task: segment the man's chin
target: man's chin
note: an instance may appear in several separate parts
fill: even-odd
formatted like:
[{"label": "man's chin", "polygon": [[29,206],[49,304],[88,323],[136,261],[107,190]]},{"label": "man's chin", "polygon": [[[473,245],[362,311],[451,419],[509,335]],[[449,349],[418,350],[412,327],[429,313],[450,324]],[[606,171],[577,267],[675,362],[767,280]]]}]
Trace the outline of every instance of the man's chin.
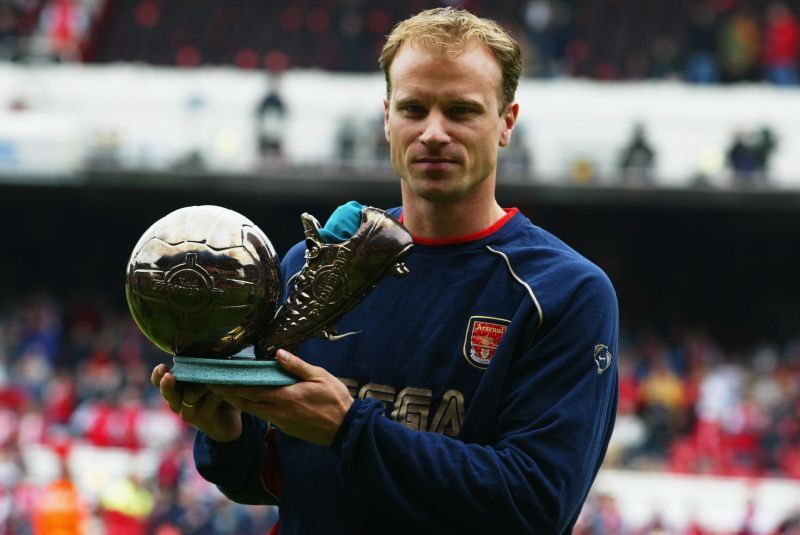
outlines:
[{"label": "man's chin", "polygon": [[461,181],[451,176],[443,175],[441,176],[427,175],[423,177],[415,176],[409,179],[402,179],[406,188],[415,196],[430,202],[445,203],[451,203],[459,201],[473,192],[477,184],[472,184],[473,187],[469,187],[469,184]]},{"label": "man's chin", "polygon": [[464,192],[459,189],[457,189],[450,187],[436,187],[436,185],[426,186],[417,185],[410,188],[414,195],[427,201],[441,203],[452,203],[464,197]]}]

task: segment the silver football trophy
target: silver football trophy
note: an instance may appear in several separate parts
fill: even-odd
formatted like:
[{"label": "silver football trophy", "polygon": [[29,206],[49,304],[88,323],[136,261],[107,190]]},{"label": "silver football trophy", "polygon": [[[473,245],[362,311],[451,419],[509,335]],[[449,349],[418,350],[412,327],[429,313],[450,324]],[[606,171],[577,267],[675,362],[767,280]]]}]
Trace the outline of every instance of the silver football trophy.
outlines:
[{"label": "silver football trophy", "polygon": [[222,207],[206,205],[181,208],[160,219],[145,232],[134,248],[127,268],[125,291],[130,310],[139,328],[155,345],[174,356],[172,372],[179,381],[213,384],[288,385],[297,381],[272,358],[278,348],[293,350],[305,339],[315,336],[336,340],[335,325],[339,318],[358,303],[389,273],[402,278],[408,271],[403,261],[413,246],[411,235],[396,219],[376,208],[363,207],[357,232],[343,242],[331,244],[321,242],[319,222],[308,213],[301,216],[308,246],[305,265],[290,281],[286,300],[280,305],[280,276],[277,256],[268,238],[255,224],[237,212]]}]

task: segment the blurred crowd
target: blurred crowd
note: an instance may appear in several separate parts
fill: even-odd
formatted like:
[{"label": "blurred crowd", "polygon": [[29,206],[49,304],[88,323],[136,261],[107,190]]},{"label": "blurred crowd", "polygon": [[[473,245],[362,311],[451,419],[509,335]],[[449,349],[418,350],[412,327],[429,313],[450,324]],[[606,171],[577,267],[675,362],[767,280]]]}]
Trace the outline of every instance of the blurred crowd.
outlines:
[{"label": "blurred crowd", "polygon": [[800,338],[779,347],[766,343],[754,349],[747,348],[738,353],[724,350],[705,332],[683,333],[672,343],[653,335],[641,335],[626,340],[620,355],[620,400],[617,425],[608,460],[608,466],[663,470],[676,473],[763,477],[773,476],[800,479]]},{"label": "blurred crowd", "polygon": [[611,0],[604,2],[567,2],[555,0],[530,0],[522,4],[525,36],[531,64],[529,71],[538,76],[582,76],[601,80],[682,79],[694,83],[727,83],[764,80],[781,85],[798,84],[798,63],[800,55],[800,26],[796,2],[732,0],[692,0],[681,2],[650,2],[643,4],[626,0]]},{"label": "blurred crowd", "polygon": [[[667,521],[661,513],[655,513],[639,526],[632,526],[624,520],[620,506],[612,495],[606,494],[599,494],[590,497],[584,507],[573,531],[573,535],[758,535],[766,532],[757,528],[754,521],[757,510],[752,501],[740,514],[741,520],[736,528],[722,532],[709,529],[696,519],[691,519],[680,526],[675,526],[675,522]],[[768,531],[769,535],[800,535],[800,511],[796,514],[791,514],[781,521],[772,529]]]},{"label": "blurred crowd", "polygon": [[[673,341],[651,334],[623,333],[620,355],[620,395],[617,422],[604,466],[681,474],[732,476],[751,478],[770,477],[800,479],[800,337],[782,345],[768,343],[734,352],[723,349],[706,331],[683,332]],[[591,496],[574,531],[575,535],[652,535],[716,535],[696,520],[678,529],[657,512],[642,526],[630,526],[624,521],[623,506],[608,493]],[[733,513],[742,519],[739,528],[725,534],[752,535],[763,532],[756,529],[754,520],[758,512],[754,504]],[[800,514],[799,510],[783,520],[771,533],[800,535]]]},{"label": "blurred crowd", "polygon": [[[233,504],[195,472],[191,452],[193,431],[165,405],[158,392],[148,383],[152,366],[169,359],[145,339],[127,314],[118,314],[93,301],[68,304],[45,295],[30,295],[0,307],[0,535],[90,534],[225,535],[266,534],[277,516],[273,508]],[[104,461],[100,453],[85,455],[86,450],[119,452],[118,460]],[[154,460],[149,470],[133,460],[145,452]],[[106,481],[94,484],[87,472]],[[37,451],[50,452],[50,456],[34,455]],[[123,470],[114,464],[129,464]],[[80,531],[69,527],[82,524]]]},{"label": "blurred crowd", "polygon": [[[152,367],[168,357],[144,338],[127,313],[102,305],[101,299],[60,300],[47,294],[26,294],[0,306],[0,534],[49,534],[47,526],[53,494],[72,497],[70,515],[84,515],[97,528],[89,533],[226,534],[265,533],[275,517],[273,508],[234,505],[196,474],[191,457],[192,431],[165,404],[148,380]],[[673,341],[657,335],[623,333],[620,356],[621,386],[617,425],[605,467],[662,471],[684,474],[707,474],[800,479],[800,339],[778,346],[766,343],[754,349],[745,348],[739,353],[723,350],[706,332],[685,332]],[[86,490],[76,483],[80,476],[69,454],[87,445],[102,451],[149,452],[155,459],[153,471],[129,470],[100,488]],[[589,502],[581,524],[593,535],[620,533],[659,533],[655,530],[633,531],[585,527],[592,525],[613,525],[620,513],[612,498],[600,496]],[[57,469],[44,477],[31,454],[35,448],[46,448],[58,457]]]},{"label": "blurred crowd", "polygon": [[676,78],[696,83],[724,83],[765,80],[778,85],[797,85],[800,50],[800,6],[796,0],[654,0],[644,3],[633,0],[513,0],[505,2],[482,0],[416,0],[400,3],[383,0],[312,0],[269,2],[245,0],[234,5],[224,0],[211,0],[200,4],[187,0],[0,0],[0,58],[22,59],[31,54],[59,59],[99,62],[129,61],[189,67],[208,64],[280,70],[290,67],[376,72],[376,54],[393,23],[414,11],[445,5],[463,6],[483,16],[493,18],[511,31],[524,47],[528,75],[539,77],[577,76],[605,80]]}]

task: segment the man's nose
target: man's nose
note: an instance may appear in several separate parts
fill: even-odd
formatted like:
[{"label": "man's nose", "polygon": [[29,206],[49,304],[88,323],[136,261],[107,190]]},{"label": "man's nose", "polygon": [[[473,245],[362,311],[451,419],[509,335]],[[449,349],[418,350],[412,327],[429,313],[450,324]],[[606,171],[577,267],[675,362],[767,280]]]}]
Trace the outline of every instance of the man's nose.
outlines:
[{"label": "man's nose", "polygon": [[446,124],[446,118],[440,113],[432,112],[427,115],[423,131],[420,136],[420,142],[429,147],[436,147],[450,143],[450,137],[447,131]]}]

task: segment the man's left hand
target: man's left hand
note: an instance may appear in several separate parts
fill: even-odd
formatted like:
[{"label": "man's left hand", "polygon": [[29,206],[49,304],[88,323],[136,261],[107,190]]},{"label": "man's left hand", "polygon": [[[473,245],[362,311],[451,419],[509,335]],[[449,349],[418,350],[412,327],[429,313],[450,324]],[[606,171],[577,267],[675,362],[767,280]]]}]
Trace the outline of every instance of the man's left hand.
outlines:
[{"label": "man's left hand", "polygon": [[288,435],[321,446],[329,446],[353,402],[353,398],[344,384],[324,369],[307,363],[299,357],[284,350],[277,350],[276,359],[286,371],[300,378],[296,384],[280,387],[225,385],[209,385],[209,389],[234,407],[271,423]]}]

